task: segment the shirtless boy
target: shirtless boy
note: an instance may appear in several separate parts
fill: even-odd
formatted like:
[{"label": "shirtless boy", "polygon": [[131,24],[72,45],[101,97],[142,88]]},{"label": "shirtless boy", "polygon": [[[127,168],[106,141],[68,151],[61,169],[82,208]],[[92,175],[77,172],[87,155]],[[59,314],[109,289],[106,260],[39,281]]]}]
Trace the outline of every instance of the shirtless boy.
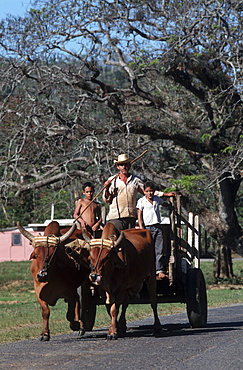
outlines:
[{"label": "shirtless boy", "polygon": [[[78,199],[74,213],[73,217],[80,223],[82,229],[86,230],[93,236],[95,236],[95,232],[98,230],[102,221],[100,204],[96,202],[89,203],[93,199],[94,189],[94,185],[90,182],[86,182],[83,186],[83,192],[84,198]],[[85,208],[90,204],[88,208],[84,212],[80,217],[80,215]]]}]

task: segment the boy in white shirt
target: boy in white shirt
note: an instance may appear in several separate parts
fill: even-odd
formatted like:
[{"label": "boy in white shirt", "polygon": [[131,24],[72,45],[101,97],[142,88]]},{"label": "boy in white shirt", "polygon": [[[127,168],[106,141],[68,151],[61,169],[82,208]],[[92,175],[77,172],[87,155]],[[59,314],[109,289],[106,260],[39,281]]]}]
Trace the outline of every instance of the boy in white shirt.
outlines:
[{"label": "boy in white shirt", "polygon": [[[156,261],[156,274],[159,279],[163,279],[166,275],[168,260],[164,250],[162,229],[159,207],[161,205],[168,207],[170,207],[170,204],[165,202],[161,197],[155,195],[155,186],[153,182],[147,181],[144,185],[144,197],[140,198],[137,202],[138,216],[138,224],[140,229],[146,228],[146,229],[150,230],[152,237],[154,241]],[[174,196],[177,194],[174,192],[167,193],[162,193],[162,196]]]}]

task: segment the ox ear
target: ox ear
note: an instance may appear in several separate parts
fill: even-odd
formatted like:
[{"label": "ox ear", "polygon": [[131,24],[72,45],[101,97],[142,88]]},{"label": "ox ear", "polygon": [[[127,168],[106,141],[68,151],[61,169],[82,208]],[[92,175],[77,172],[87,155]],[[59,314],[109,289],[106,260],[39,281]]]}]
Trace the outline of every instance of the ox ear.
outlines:
[{"label": "ox ear", "polygon": [[33,251],[30,256],[29,259],[29,260],[36,259],[36,256],[35,251]]}]

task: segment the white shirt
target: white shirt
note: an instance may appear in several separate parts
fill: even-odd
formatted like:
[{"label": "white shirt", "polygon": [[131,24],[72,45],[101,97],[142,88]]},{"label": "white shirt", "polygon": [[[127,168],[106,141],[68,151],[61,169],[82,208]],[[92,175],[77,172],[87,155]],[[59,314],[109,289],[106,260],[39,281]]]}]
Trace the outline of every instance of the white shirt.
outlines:
[{"label": "white shirt", "polygon": [[166,202],[161,198],[155,195],[153,197],[153,204],[152,204],[147,200],[145,196],[141,198],[137,201],[137,208],[143,212],[143,221],[145,226],[153,225],[156,224],[161,223],[161,218],[160,214],[159,205],[161,205]]}]

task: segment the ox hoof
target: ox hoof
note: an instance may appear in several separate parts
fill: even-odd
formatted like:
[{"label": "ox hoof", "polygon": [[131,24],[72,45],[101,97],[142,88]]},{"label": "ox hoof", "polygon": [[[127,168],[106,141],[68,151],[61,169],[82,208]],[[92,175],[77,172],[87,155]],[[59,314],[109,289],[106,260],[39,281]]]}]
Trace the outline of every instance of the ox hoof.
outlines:
[{"label": "ox hoof", "polygon": [[43,334],[41,334],[40,339],[40,341],[49,341],[50,339],[50,335],[45,333]]},{"label": "ox hoof", "polygon": [[75,322],[70,323],[70,326],[71,330],[76,331],[80,331],[80,323],[77,321],[73,321]]},{"label": "ox hoof", "polygon": [[86,329],[83,329],[79,330],[78,336],[80,337],[84,335],[86,331],[84,330]]},{"label": "ox hoof", "polygon": [[117,333],[113,333],[111,334],[107,334],[107,340],[117,340],[118,338],[118,334]]}]

